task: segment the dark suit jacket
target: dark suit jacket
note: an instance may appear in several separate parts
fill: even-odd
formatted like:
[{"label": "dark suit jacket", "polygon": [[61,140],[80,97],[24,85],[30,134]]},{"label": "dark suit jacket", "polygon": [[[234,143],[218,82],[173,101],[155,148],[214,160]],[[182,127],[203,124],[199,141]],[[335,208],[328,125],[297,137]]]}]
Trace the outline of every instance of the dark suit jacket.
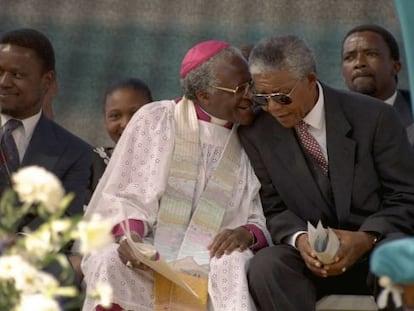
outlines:
[{"label": "dark suit jacket", "polygon": [[83,212],[83,206],[89,179],[90,169],[92,158],[92,147],[82,140],[54,122],[42,115],[34,130],[33,134],[21,164],[21,167],[25,166],[36,165],[43,167],[57,176],[62,183],[67,193],[72,192],[76,195],[67,211],[68,215],[78,214]]},{"label": "dark suit jacket", "polygon": [[[107,161],[109,161],[114,149],[113,147],[99,147],[93,149],[93,157],[91,169],[90,174],[90,179],[85,200],[85,204],[88,204],[107,166]],[[102,151],[98,151],[99,148]]]},{"label": "dark suit jacket", "polygon": [[333,214],[335,219],[329,219],[340,229],[378,232],[382,237],[413,233],[414,219],[414,153],[408,142],[406,133],[394,109],[382,102],[367,96],[335,90],[323,85],[326,121],[326,134],[329,163],[329,173],[334,203],[331,207],[324,198],[310,171],[293,129],[285,129],[269,114],[261,111],[252,125],[239,127],[240,139],[262,184],[261,198],[269,230],[275,243],[280,243],[288,236],[300,230],[307,231],[306,221],[311,221],[315,226],[318,220]]},{"label": "dark suit jacket", "polygon": [[406,90],[398,90],[396,99],[394,103],[394,107],[398,113],[401,121],[405,127],[407,132],[407,135],[411,144],[414,145],[414,127],[412,110],[410,92]]},{"label": "dark suit jacket", "polygon": [[404,126],[406,127],[412,124],[413,122],[412,108],[411,103],[410,92],[406,90],[398,90],[396,99],[394,103],[394,107],[397,111]]}]

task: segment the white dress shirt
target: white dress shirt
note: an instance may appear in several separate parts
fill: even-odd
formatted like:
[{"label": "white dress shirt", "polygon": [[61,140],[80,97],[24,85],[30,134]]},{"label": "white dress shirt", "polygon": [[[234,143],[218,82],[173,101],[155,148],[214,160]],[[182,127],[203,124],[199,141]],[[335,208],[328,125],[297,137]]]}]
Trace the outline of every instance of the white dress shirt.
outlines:
[{"label": "white dress shirt", "polygon": [[[326,138],[326,123],[324,109],[324,101],[323,90],[319,82],[317,82],[318,89],[319,93],[317,102],[310,112],[302,120],[308,124],[309,124],[308,132],[314,137],[320,146],[323,154],[328,163],[328,158]],[[303,233],[307,233],[307,231],[299,231],[287,237],[285,240],[286,243],[296,248],[296,240],[299,235]]]},{"label": "white dress shirt", "polygon": [[395,101],[397,96],[397,89],[392,96],[385,100],[383,101],[386,103],[392,106],[394,106]]}]

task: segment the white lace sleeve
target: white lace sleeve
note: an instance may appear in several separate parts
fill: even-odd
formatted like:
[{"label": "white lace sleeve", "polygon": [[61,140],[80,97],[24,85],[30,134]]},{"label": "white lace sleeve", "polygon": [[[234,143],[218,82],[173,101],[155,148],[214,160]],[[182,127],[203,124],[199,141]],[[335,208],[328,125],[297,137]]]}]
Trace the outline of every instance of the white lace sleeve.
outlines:
[{"label": "white lace sleeve", "polygon": [[87,217],[92,213],[97,212],[111,219],[114,225],[126,218],[143,220],[150,230],[155,221],[158,210],[158,202],[165,189],[173,147],[175,135],[173,113],[174,101],[161,101],[146,105],[135,114],[128,124],[121,138],[117,144],[107,167],[96,189],[86,212]]}]

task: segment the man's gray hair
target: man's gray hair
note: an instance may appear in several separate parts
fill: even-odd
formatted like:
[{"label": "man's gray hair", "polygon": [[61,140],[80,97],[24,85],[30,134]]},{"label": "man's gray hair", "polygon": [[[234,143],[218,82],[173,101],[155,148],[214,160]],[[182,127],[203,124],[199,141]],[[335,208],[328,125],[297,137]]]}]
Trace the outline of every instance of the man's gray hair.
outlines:
[{"label": "man's gray hair", "polygon": [[236,56],[243,57],[241,51],[235,47],[231,46],[228,46],[212,57],[204,63],[198,67],[187,74],[184,78],[180,80],[183,91],[185,97],[191,100],[196,100],[196,91],[205,91],[212,94],[216,91],[212,86],[218,86],[220,82],[218,79],[214,70],[214,64],[223,61],[227,61],[230,57]]},{"label": "man's gray hair", "polygon": [[303,78],[312,72],[316,72],[316,64],[315,57],[305,41],[294,35],[287,35],[283,36],[274,36],[261,40],[252,50],[249,60],[249,66],[251,74],[260,74],[272,71],[288,71],[298,78]]}]

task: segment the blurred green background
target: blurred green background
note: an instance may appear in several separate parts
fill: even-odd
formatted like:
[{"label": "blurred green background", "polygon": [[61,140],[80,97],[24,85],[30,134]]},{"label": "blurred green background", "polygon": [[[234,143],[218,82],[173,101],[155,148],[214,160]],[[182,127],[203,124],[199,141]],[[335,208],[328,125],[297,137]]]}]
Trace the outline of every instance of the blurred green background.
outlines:
[{"label": "blurred green background", "polygon": [[[293,33],[305,38],[314,51],[318,61],[319,78],[326,83],[339,88],[345,88],[342,79],[340,61],[341,42],[344,35],[350,28],[363,23],[377,23],[389,29],[399,41],[404,66],[405,58],[399,22],[393,0],[218,0],[159,0],[145,1],[141,0],[97,1],[0,0],[0,32],[23,27],[32,27],[44,32],[51,40],[56,53],[59,94],[53,103],[56,121],[93,145],[112,145],[103,126],[102,99],[105,88],[113,79],[130,76],[139,77],[149,84],[155,99],[171,99],[180,96],[179,75],[180,64],[183,56],[190,47],[203,40],[216,39],[228,41],[237,46],[253,43],[268,35]],[[400,77],[400,86],[408,87],[407,69],[403,67]]]}]

